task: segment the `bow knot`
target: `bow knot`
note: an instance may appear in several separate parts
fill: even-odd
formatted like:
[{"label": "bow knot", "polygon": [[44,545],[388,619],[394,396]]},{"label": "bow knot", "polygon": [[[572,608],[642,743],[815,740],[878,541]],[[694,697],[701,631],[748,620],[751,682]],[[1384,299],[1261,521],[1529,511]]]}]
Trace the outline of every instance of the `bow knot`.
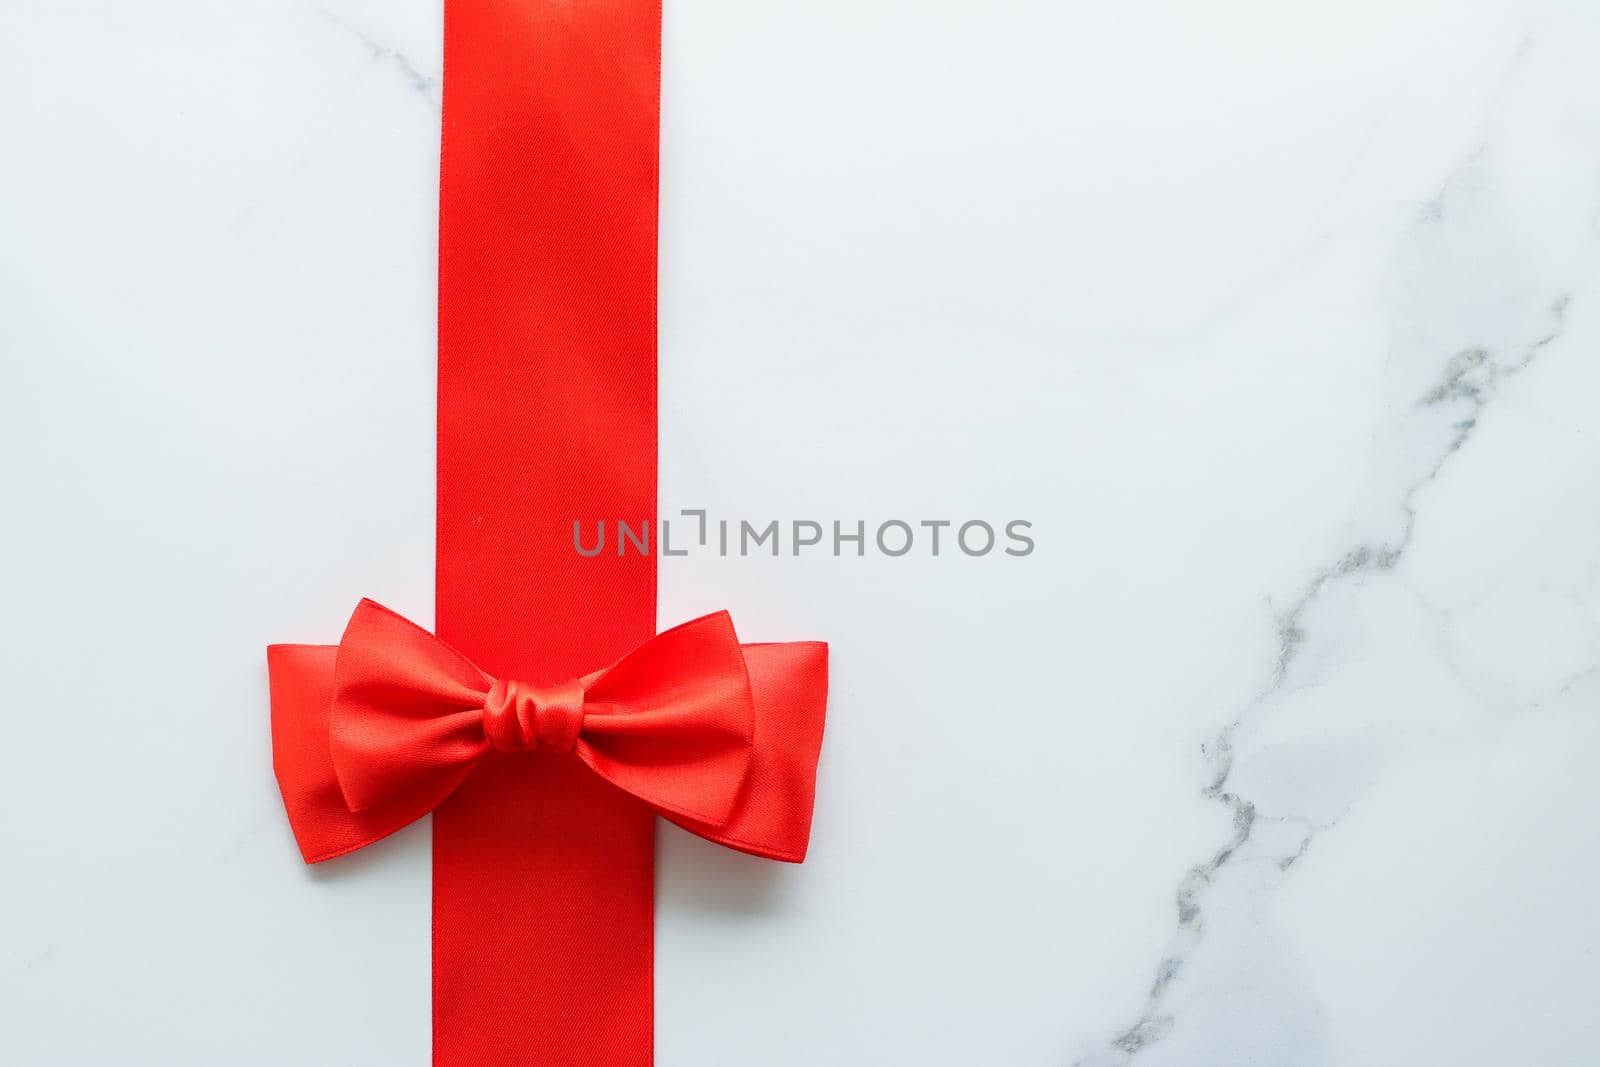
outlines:
[{"label": "bow knot", "polygon": [[576,679],[551,687],[537,687],[524,682],[496,680],[484,698],[483,723],[486,738],[493,749],[507,752],[545,750],[568,753],[574,750],[584,722],[584,687]]}]

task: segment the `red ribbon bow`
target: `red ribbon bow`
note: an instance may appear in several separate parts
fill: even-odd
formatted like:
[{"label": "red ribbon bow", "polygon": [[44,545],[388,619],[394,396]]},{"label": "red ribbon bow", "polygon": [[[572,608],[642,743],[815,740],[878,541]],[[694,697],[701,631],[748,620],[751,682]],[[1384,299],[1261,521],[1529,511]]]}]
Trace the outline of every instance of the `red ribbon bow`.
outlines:
[{"label": "red ribbon bow", "polygon": [[274,645],[268,648],[275,767],[294,835],[308,864],[335,857],[380,839],[438,807],[485,758],[576,757],[602,778],[698,836],[741,851],[792,862],[803,860],[808,842],[826,698],[827,646],[821,642],[741,645],[726,611],[704,616],[652,637],[609,668],[547,688],[493,678],[446,643],[397,614],[365,598],[356,608],[338,646]]}]

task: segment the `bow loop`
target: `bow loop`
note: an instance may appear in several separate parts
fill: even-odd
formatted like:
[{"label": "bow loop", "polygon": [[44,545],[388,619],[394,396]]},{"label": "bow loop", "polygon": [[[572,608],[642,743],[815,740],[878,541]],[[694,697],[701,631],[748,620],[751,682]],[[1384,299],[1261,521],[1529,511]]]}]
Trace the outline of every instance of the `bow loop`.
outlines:
[{"label": "bow loop", "polygon": [[553,687],[537,687],[522,682],[496,680],[486,695],[483,712],[484,731],[490,747],[505,752],[544,750],[565,753],[573,752],[584,724],[584,688],[580,681],[574,680]]}]

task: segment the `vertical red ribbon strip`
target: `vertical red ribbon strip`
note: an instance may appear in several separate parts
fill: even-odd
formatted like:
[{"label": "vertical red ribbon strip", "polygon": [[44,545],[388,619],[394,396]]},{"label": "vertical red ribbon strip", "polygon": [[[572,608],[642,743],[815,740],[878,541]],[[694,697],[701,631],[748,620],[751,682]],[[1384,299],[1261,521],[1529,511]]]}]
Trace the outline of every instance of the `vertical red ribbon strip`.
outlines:
[{"label": "vertical red ribbon strip", "polygon": [[[604,666],[654,633],[655,566],[653,555],[579,557],[571,543],[574,519],[643,521],[656,513],[656,266],[660,26],[660,0],[446,0],[439,262],[437,632],[492,674],[549,684]],[[495,755],[434,815],[434,1063],[443,1067],[495,1067],[512,1064],[633,1066],[652,1062],[653,814],[571,759]]]}]

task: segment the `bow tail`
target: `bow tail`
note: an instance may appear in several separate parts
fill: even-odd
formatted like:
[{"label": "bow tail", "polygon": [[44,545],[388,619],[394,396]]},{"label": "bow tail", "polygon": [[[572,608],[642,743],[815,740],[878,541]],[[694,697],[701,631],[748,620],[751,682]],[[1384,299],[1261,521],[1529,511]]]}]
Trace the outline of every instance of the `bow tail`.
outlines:
[{"label": "bow tail", "polygon": [[808,847],[814,802],[816,770],[823,733],[827,691],[828,645],[822,641],[742,645],[755,711],[751,762],[730,818],[717,826],[662,812],[666,818],[693,833],[723,846],[766,858],[797,863],[804,859]]},{"label": "bow tail", "polygon": [[273,764],[294,836],[306,863],[316,863],[364,847],[402,828],[428,812],[428,806],[411,803],[383,805],[363,812],[351,812],[337,779],[330,749],[329,727],[337,646],[279,644],[268,646]]}]

